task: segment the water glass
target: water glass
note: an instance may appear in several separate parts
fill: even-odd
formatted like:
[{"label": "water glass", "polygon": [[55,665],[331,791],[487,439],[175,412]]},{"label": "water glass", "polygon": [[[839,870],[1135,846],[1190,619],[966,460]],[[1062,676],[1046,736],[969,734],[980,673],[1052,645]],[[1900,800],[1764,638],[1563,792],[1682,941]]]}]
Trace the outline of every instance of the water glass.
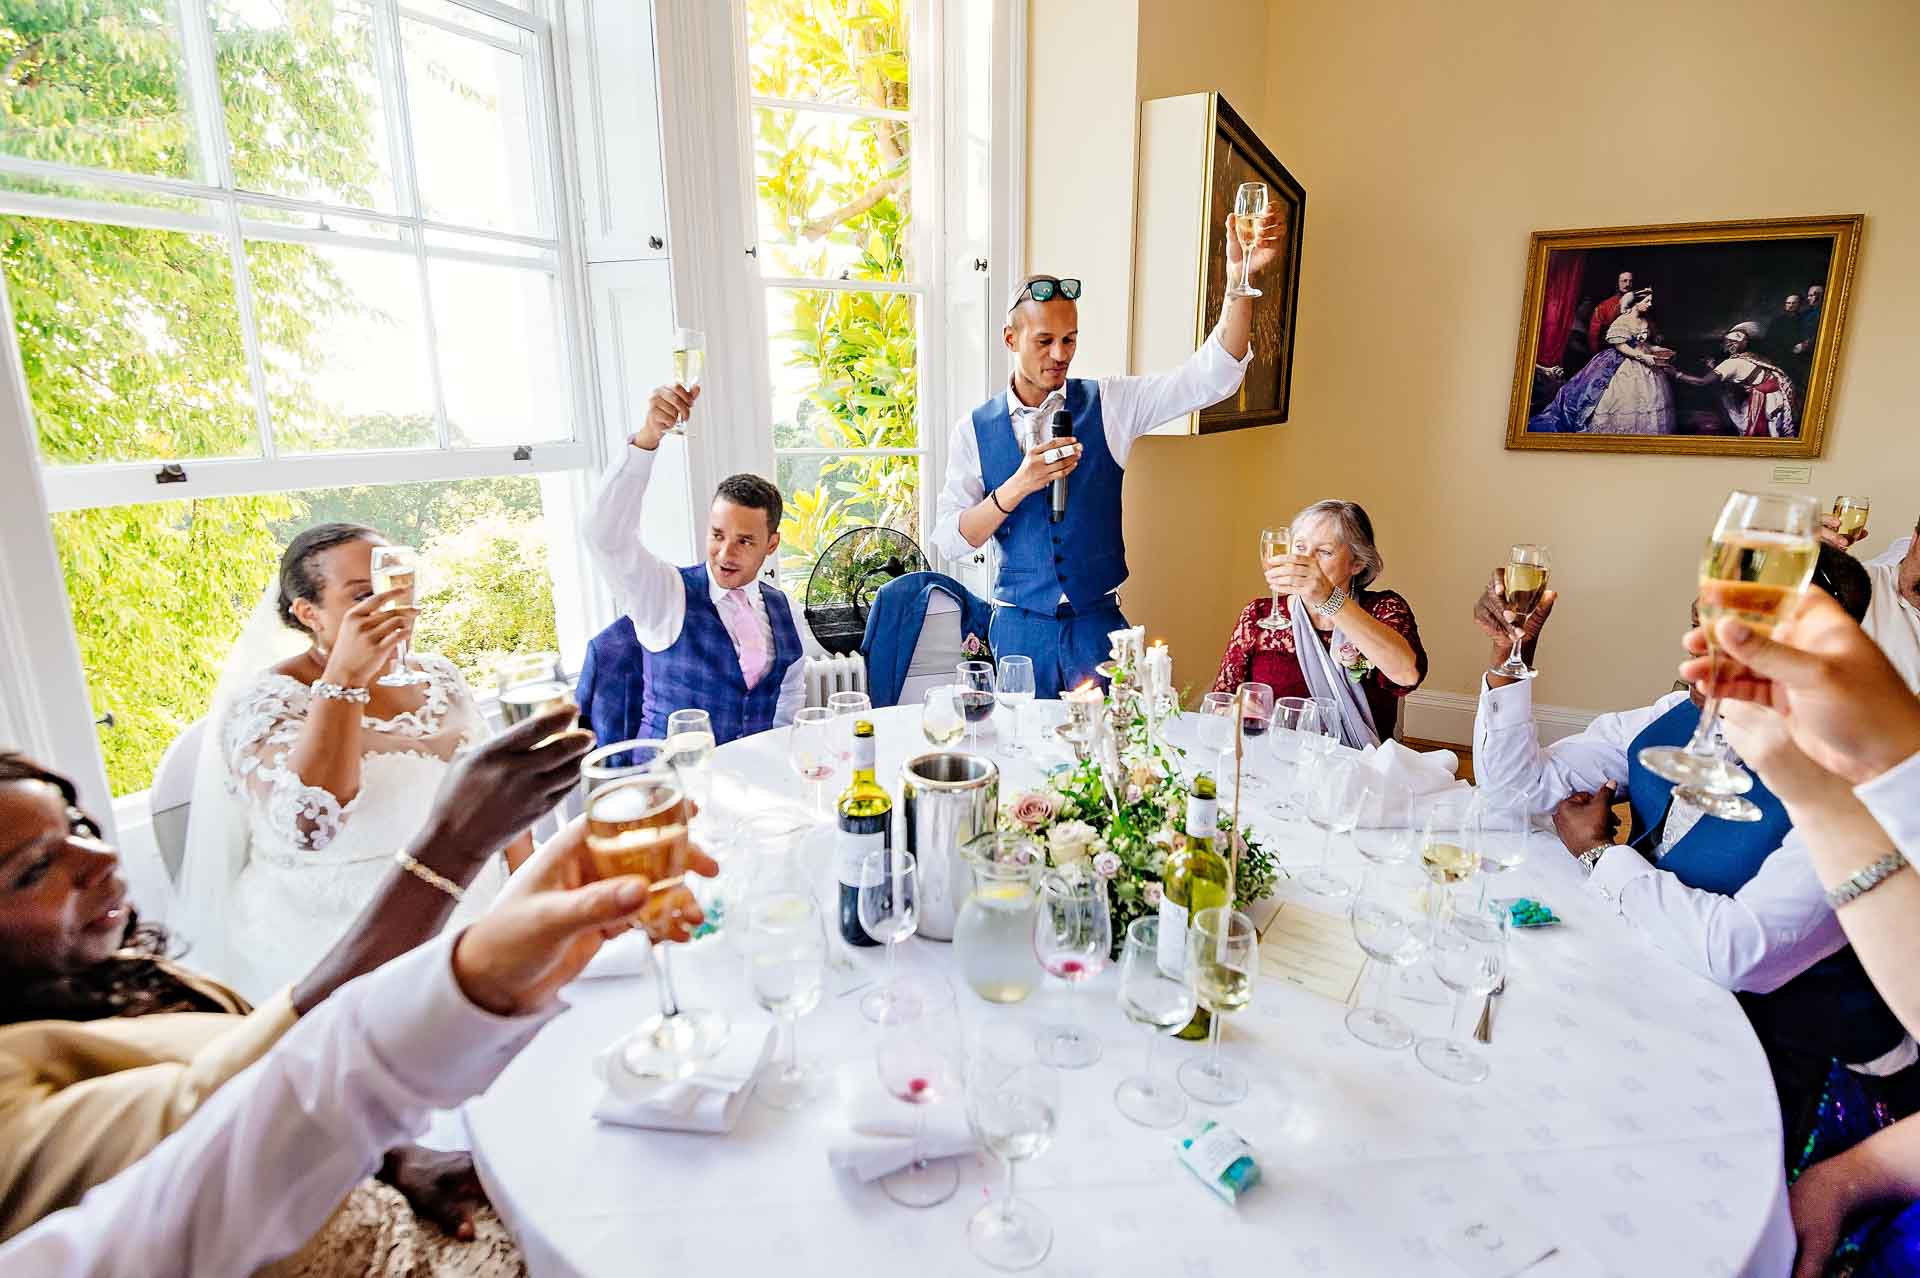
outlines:
[{"label": "water glass", "polygon": [[1051,1143],[1060,1106],[1060,1075],[1037,1058],[1032,1037],[1008,1023],[988,1023],[980,1035],[966,1069],[967,1120],[981,1144],[1001,1159],[1006,1169],[1003,1194],[977,1211],[969,1221],[969,1241],[975,1256],[992,1268],[1008,1271],[1030,1268],[1046,1258],[1054,1236],[1048,1217],[1035,1206],[1016,1197],[1016,1165],[1040,1155]]},{"label": "water glass", "polygon": [[1475,847],[1481,879],[1479,903],[1484,909],[1487,899],[1488,876],[1504,873],[1520,866],[1526,859],[1533,815],[1529,805],[1515,795],[1483,790],[1478,793],[1474,809],[1476,832]]},{"label": "water glass", "polygon": [[915,1127],[909,1165],[881,1179],[882,1189],[893,1202],[916,1208],[927,1208],[948,1200],[958,1187],[959,1174],[952,1160],[931,1161],[919,1155],[927,1107],[962,1097],[966,1080],[961,1026],[951,986],[935,980],[911,1006],[897,1007],[895,1016],[883,1025],[875,1060],[881,1084],[890,1096],[915,1107]]},{"label": "water glass", "polygon": [[1375,775],[1370,786],[1368,807],[1374,818],[1365,828],[1357,828],[1354,837],[1356,849],[1373,866],[1399,865],[1411,861],[1419,847],[1420,833],[1415,817],[1415,797],[1411,788],[1402,782]]},{"label": "water glass", "polygon": [[777,1017],[785,1029],[786,1051],[757,1084],[756,1097],[775,1110],[801,1109],[818,1095],[822,1074],[817,1067],[800,1063],[797,1039],[798,1018],[816,1009],[822,995],[827,949],[820,913],[810,894],[782,892],[750,898],[746,910],[745,947],[752,994],[759,1006]]},{"label": "water glass", "polygon": [[1121,961],[1119,1003],[1128,1020],[1146,1029],[1148,1044],[1142,1072],[1124,1078],[1115,1090],[1115,1106],[1132,1121],[1148,1128],[1168,1128],[1184,1118],[1188,1107],[1181,1092],[1153,1072],[1154,1050],[1160,1038],[1176,1033],[1192,1020],[1198,1003],[1188,969],[1171,975],[1158,964],[1159,919],[1152,914],[1135,919],[1128,927]]},{"label": "water glass", "polygon": [[1035,676],[1032,658],[1022,655],[1013,655],[1001,659],[998,670],[997,699],[1000,706],[1010,712],[1011,726],[1004,746],[1009,753],[1017,755],[1027,752],[1021,742],[1021,709],[1035,699]]},{"label": "water glass", "polygon": [[1284,774],[1277,788],[1276,800],[1269,808],[1271,815],[1284,820],[1294,819],[1302,814],[1302,775],[1311,757],[1310,743],[1325,739],[1320,733],[1318,708],[1309,697],[1280,697],[1274,703],[1272,730],[1269,734],[1273,753],[1283,766]]},{"label": "water glass", "polygon": [[921,728],[928,745],[938,748],[951,747],[960,740],[966,729],[953,686],[938,686],[928,689],[923,696]]},{"label": "water glass", "polygon": [[1459,909],[1434,926],[1431,947],[1434,971],[1444,985],[1455,993],[1448,1037],[1424,1038],[1415,1049],[1418,1060],[1434,1073],[1455,1083],[1470,1084],[1485,1080],[1491,1069],[1483,1055],[1470,1048],[1461,1030],[1463,1013],[1471,996],[1488,997],[1502,982],[1506,970],[1509,924],[1506,910]]},{"label": "water glass", "polygon": [[1242,1071],[1222,1059],[1219,1048],[1224,1018],[1248,1006],[1259,961],[1257,934],[1248,915],[1222,906],[1198,910],[1189,921],[1187,970],[1193,978],[1198,1003],[1211,1013],[1209,1051],[1205,1059],[1189,1060],[1181,1066],[1176,1077],[1189,1096],[1206,1104],[1221,1105],[1235,1104],[1248,1094],[1248,1080]]},{"label": "water glass", "polygon": [[836,714],[829,707],[806,707],[798,711],[789,732],[789,761],[796,774],[811,787],[811,806],[818,821],[825,822],[829,817],[825,801],[825,786],[835,773],[836,761],[839,757],[839,744],[834,733]]},{"label": "water glass", "polygon": [[828,707],[836,718],[841,720],[836,733],[838,766],[845,768],[849,765],[852,757],[854,724],[859,717],[869,716],[872,708],[871,699],[867,693],[846,691],[832,693],[828,699]]},{"label": "water glass", "polygon": [[712,797],[711,759],[716,747],[710,716],[705,709],[678,709],[669,715],[666,727],[667,761],[680,777],[696,803],[703,809],[710,809]]},{"label": "water glass", "polygon": [[990,717],[996,702],[997,679],[994,664],[983,661],[961,661],[957,667],[959,680],[955,696],[966,723],[966,736],[969,741],[975,740],[978,727]]},{"label": "water glass", "polygon": [[1393,981],[1399,970],[1417,961],[1427,950],[1432,930],[1424,876],[1413,866],[1404,862],[1381,866],[1368,876],[1351,904],[1349,918],[1357,944],[1379,967],[1374,1005],[1354,1008],[1345,1019],[1346,1026],[1359,1040],[1381,1049],[1396,1050],[1410,1046],[1415,1038],[1410,1028],[1388,1009]]},{"label": "water glass", "polygon": [[1320,864],[1300,877],[1301,884],[1315,894],[1335,898],[1345,897],[1353,891],[1353,883],[1332,869],[1331,850],[1334,834],[1351,834],[1356,827],[1370,789],[1372,776],[1357,753],[1330,748],[1315,759],[1310,775],[1307,808],[1309,820],[1323,834]]},{"label": "water glass", "polygon": [[1237,711],[1236,694],[1223,692],[1209,692],[1204,695],[1198,708],[1197,731],[1201,748],[1217,757],[1215,772],[1218,791],[1223,794],[1230,786],[1233,774],[1232,761]]},{"label": "water glass", "polygon": [[1052,871],[1041,879],[1033,937],[1034,951],[1043,969],[1064,982],[1074,1010],[1068,1024],[1046,1027],[1039,1035],[1036,1048],[1041,1059],[1059,1069],[1087,1068],[1099,1060],[1103,1049],[1099,1037],[1087,1029],[1074,991],[1105,969],[1112,947],[1112,929],[1105,879],[1085,868],[1075,872]]},{"label": "water glass", "polygon": [[916,933],[918,918],[919,877],[917,860],[912,853],[896,849],[869,853],[861,865],[857,908],[858,921],[869,936],[886,947],[884,982],[872,990],[861,1000],[861,1013],[871,1022],[883,1024],[895,1016],[907,1014],[905,1009],[917,1000],[897,982],[896,950],[899,942]]}]

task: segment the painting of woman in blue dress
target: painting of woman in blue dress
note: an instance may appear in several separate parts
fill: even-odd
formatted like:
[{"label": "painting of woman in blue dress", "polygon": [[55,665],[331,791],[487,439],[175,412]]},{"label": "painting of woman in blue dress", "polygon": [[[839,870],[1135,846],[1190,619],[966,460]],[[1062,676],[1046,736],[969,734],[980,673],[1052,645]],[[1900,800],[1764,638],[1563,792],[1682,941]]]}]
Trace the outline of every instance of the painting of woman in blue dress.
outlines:
[{"label": "painting of woman in blue dress", "polygon": [[1556,392],[1551,402],[1528,421],[1528,431],[1651,436],[1674,434],[1676,419],[1674,393],[1667,370],[1674,352],[1655,344],[1648,312],[1653,308],[1653,289],[1642,288],[1623,299],[1618,316],[1608,325],[1604,337],[1605,347]]}]

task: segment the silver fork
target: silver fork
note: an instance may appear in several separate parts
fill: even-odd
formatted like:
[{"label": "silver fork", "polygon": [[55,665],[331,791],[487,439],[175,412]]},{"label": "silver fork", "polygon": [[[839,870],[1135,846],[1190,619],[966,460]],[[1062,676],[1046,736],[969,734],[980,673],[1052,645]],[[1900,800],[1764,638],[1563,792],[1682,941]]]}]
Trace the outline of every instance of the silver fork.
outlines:
[{"label": "silver fork", "polygon": [[1492,1035],[1492,1017],[1494,1001],[1504,992],[1506,981],[1504,973],[1500,982],[1487,996],[1483,1004],[1483,1008],[1473,1033],[1473,1038],[1483,1044],[1490,1044]]}]

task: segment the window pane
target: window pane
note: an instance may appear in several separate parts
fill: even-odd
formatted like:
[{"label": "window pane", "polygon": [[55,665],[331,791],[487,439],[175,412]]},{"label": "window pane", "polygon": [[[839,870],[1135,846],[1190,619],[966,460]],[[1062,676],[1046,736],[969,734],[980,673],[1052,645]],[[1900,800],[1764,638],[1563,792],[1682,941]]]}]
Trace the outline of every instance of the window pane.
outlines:
[{"label": "window pane", "polygon": [[750,91],[751,95],[905,110],[909,104],[909,0],[747,0]]},{"label": "window pane", "polygon": [[392,539],[422,548],[424,588],[416,645],[451,658],[480,693],[490,690],[492,660],[511,651],[551,650],[557,646],[538,479],[515,477],[326,490],[75,511],[54,515],[53,523],[94,708],[114,715],[114,727],[99,729],[110,780],[116,796],[145,789],[168,742],[208,709],[228,651],[276,572],[280,551],[295,532],[330,519],[370,525]]},{"label": "window pane", "polygon": [[861,526],[878,525],[894,528],[919,543],[921,460],[918,456],[870,457],[788,457],[777,459],[777,480],[786,504],[781,525],[781,584],[790,593],[802,594],[817,557],[839,536]]},{"label": "window pane", "polygon": [[390,148],[380,84],[372,18],[366,5],[355,0],[215,0],[212,9],[216,60],[236,184],[242,189],[391,212],[395,205]]},{"label": "window pane", "polygon": [[776,289],[768,290],[768,323],[775,448],[909,448],[918,446],[917,399],[917,298],[910,294]]},{"label": "window pane", "polygon": [[175,6],[162,0],[126,0],[120,3],[39,3],[8,0],[0,12],[0,151],[23,158],[101,168],[148,176],[197,177],[195,129],[185,88]]},{"label": "window pane", "polygon": [[417,260],[410,252],[251,240],[246,247],[276,448],[281,453],[433,447],[438,440]]},{"label": "window pane", "polygon": [[217,236],[37,218],[0,217],[0,247],[43,457],[52,462],[81,463],[258,455],[258,440],[251,386],[240,330],[228,245]]},{"label": "window pane", "polygon": [[451,442],[456,446],[516,444],[572,438],[572,415],[561,353],[557,280],[547,272],[465,262],[429,259],[430,287]]},{"label": "window pane", "polygon": [[430,220],[514,233],[543,234],[548,225],[534,161],[529,95],[531,38],[519,29],[464,11],[467,25],[483,23],[507,48],[403,17],[400,24],[420,202],[423,215]]},{"label": "window pane", "polygon": [[911,256],[910,128],[903,122],[857,118],[823,112],[754,108],[754,154],[760,266],[763,274],[790,277],[899,281],[911,280],[915,269]]}]

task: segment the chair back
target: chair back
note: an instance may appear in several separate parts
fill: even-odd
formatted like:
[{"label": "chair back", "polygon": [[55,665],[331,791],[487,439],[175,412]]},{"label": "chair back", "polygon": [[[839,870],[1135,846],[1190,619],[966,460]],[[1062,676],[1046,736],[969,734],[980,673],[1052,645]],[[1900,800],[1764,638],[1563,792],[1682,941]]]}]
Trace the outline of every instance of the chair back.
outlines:
[{"label": "chair back", "polygon": [[916,641],[897,704],[910,705],[918,703],[928,689],[954,683],[958,680],[957,666],[963,659],[964,640],[961,604],[942,589],[931,594],[921,629]]},{"label": "chair back", "polygon": [[154,839],[169,880],[177,887],[186,844],[190,810],[206,721],[204,717],[193,722],[168,746],[159,763],[148,797]]}]

